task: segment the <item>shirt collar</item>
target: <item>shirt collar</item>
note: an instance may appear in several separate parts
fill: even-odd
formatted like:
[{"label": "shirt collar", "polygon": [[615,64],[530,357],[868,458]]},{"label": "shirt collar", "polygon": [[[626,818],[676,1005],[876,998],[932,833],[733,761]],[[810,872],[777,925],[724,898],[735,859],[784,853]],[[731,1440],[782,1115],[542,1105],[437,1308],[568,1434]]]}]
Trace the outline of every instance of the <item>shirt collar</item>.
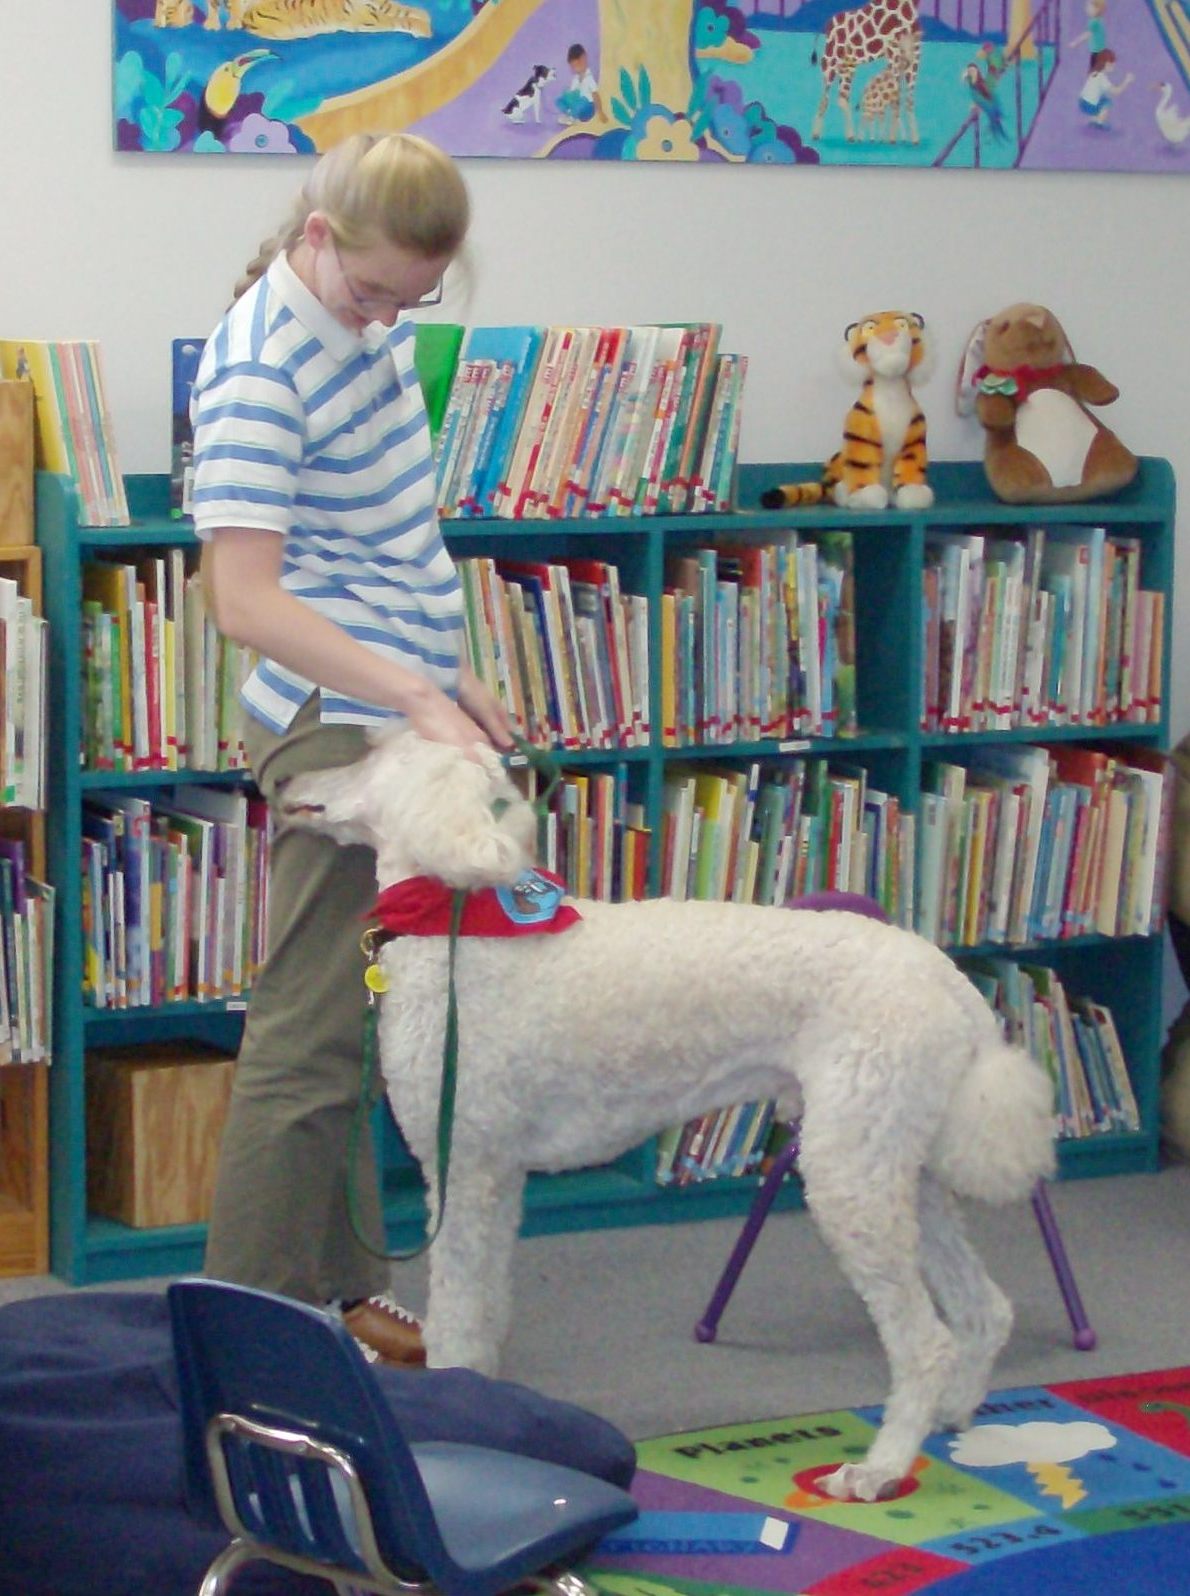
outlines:
[{"label": "shirt collar", "polygon": [[283,250],[270,263],[267,273],[270,287],[303,325],[316,336],[334,358],[344,361],[364,349],[374,351],[386,345],[390,331],[380,323],[371,323],[361,335],[355,333],[338,321],[298,276]]}]

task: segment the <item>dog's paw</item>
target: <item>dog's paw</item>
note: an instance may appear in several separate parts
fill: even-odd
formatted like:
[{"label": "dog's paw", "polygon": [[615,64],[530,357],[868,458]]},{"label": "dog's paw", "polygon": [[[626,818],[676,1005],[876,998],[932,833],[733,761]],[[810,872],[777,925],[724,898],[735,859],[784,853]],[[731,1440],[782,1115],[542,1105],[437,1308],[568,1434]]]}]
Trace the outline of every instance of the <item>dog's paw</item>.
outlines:
[{"label": "dog's paw", "polygon": [[866,1463],[849,1463],[840,1466],[834,1473],[819,1479],[818,1487],[834,1498],[841,1501],[874,1502],[887,1499],[895,1495],[901,1483],[900,1477],[889,1479],[886,1471]]}]

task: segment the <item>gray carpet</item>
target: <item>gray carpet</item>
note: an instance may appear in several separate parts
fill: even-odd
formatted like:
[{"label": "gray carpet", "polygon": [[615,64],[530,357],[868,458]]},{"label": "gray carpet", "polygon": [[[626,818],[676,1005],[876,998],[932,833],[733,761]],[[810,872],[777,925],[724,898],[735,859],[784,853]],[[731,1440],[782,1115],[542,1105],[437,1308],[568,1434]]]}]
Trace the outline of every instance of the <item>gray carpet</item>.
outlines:
[{"label": "gray carpet", "polygon": [[[534,1238],[521,1243],[516,1260],[517,1317],[503,1372],[547,1393],[578,1402],[616,1422],[635,1438],[706,1426],[878,1401],[885,1395],[886,1370],[870,1322],[804,1212],[770,1217],[712,1345],[698,1345],[692,1334],[740,1226],[735,1220]],[[1190,1167],[1181,1164],[1157,1174],[1058,1184],[1052,1196],[1080,1288],[1101,1344],[1090,1354],[1073,1350],[1063,1305],[1030,1208],[969,1211],[970,1231],[991,1272],[1016,1303],[1017,1326],[994,1374],[999,1388],[1190,1363]],[[0,1302],[65,1288],[51,1277],[0,1280]],[[424,1303],[424,1268],[403,1265],[395,1278],[400,1295],[415,1309]],[[143,1289],[157,1280],[109,1289]]]}]

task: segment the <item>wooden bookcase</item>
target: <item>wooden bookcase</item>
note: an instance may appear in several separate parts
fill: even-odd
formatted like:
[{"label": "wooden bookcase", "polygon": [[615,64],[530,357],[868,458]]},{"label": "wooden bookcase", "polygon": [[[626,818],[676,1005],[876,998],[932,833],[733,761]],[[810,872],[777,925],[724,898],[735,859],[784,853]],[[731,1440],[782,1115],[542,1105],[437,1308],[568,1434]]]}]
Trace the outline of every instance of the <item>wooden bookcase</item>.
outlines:
[{"label": "wooden bookcase", "polygon": [[[1005,506],[989,498],[979,465],[940,463],[930,467],[938,501],[930,511],[847,513],[825,506],[788,513],[758,510],[762,490],[776,482],[817,476],[819,465],[744,466],[740,473],[740,513],[541,523],[450,522],[445,529],[452,552],[541,558],[591,554],[619,565],[624,589],[657,597],[663,588],[666,555],[722,539],[765,539],[784,528],[853,530],[855,537],[859,736],[800,741],[797,752],[860,761],[882,788],[915,809],[925,762],[975,742],[1112,741],[1163,749],[1168,743],[1168,723],[1114,727],[926,735],[917,723],[924,655],[921,582],[927,531],[1101,524],[1142,541],[1141,584],[1172,594],[1175,489],[1169,464],[1149,458],[1131,488],[1110,502],[1048,508]],[[241,1015],[220,1003],[106,1013],[82,1005],[79,867],[81,799],[88,786],[154,788],[179,779],[169,775],[98,777],[80,771],[80,565],[100,552],[192,541],[187,524],[169,518],[167,477],[147,476],[127,479],[133,525],[117,531],[79,529],[73,491],[61,477],[39,478],[37,508],[53,641],[50,871],[61,905],[52,1111],[52,1268],[76,1283],[182,1271],[201,1264],[202,1226],[137,1231],[87,1214],[83,1055],[87,1045],[142,1043],[173,1035],[193,1035],[233,1046]],[[1060,1144],[1060,1166],[1066,1177],[1155,1170],[1158,1159],[1157,1097],[1161,1032],[1161,937],[1083,937],[998,951],[1055,967],[1072,988],[1112,1004],[1142,1112],[1142,1131]],[[604,1168],[530,1179],[524,1231],[537,1233],[741,1214],[752,1199],[755,1179],[720,1180],[674,1190],[656,1185],[652,1142]],[[633,794],[653,823],[652,884],[660,880],[660,820],[663,779],[670,762],[779,760],[789,748],[773,741],[701,748],[648,748],[566,755],[567,767],[626,767]],[[404,1247],[419,1236],[424,1210],[420,1177],[390,1129],[381,1144],[389,1242]],[[1166,605],[1164,704],[1168,703],[1170,620]],[[789,1207],[801,1201],[793,1181],[778,1200]],[[654,612],[651,647],[659,655],[659,622]]]},{"label": "wooden bookcase", "polygon": [[[0,1065],[0,1277],[45,1272],[49,1266],[48,1139],[48,1065],[44,1064]],[[30,875],[45,880],[46,867],[45,816],[39,812],[8,808],[0,809],[0,828],[6,836],[20,837],[25,844]],[[42,606],[42,566],[40,549],[30,545],[0,544],[0,576],[16,580],[39,614]]]}]

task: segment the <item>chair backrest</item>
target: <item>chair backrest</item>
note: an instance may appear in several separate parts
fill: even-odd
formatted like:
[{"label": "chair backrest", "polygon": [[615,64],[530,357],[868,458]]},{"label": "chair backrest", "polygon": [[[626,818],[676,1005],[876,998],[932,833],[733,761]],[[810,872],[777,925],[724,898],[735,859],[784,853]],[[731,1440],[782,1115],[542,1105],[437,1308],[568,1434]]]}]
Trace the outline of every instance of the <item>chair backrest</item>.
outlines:
[{"label": "chair backrest", "polygon": [[415,1461],[357,1346],[337,1316],[272,1294],[223,1282],[194,1278],[175,1282],[167,1289],[181,1402],[187,1499],[191,1510],[212,1524],[224,1524],[207,1455],[209,1426],[221,1414],[243,1419],[248,1425],[221,1439],[235,1511],[254,1539],[290,1554],[340,1566],[361,1567],[357,1527],[340,1479],[332,1479],[325,1464],[307,1456],[284,1456],[251,1440],[251,1426],[266,1426],[335,1450],[353,1466],[366,1500],[379,1553],[387,1567],[405,1578],[439,1580],[451,1567]]}]

